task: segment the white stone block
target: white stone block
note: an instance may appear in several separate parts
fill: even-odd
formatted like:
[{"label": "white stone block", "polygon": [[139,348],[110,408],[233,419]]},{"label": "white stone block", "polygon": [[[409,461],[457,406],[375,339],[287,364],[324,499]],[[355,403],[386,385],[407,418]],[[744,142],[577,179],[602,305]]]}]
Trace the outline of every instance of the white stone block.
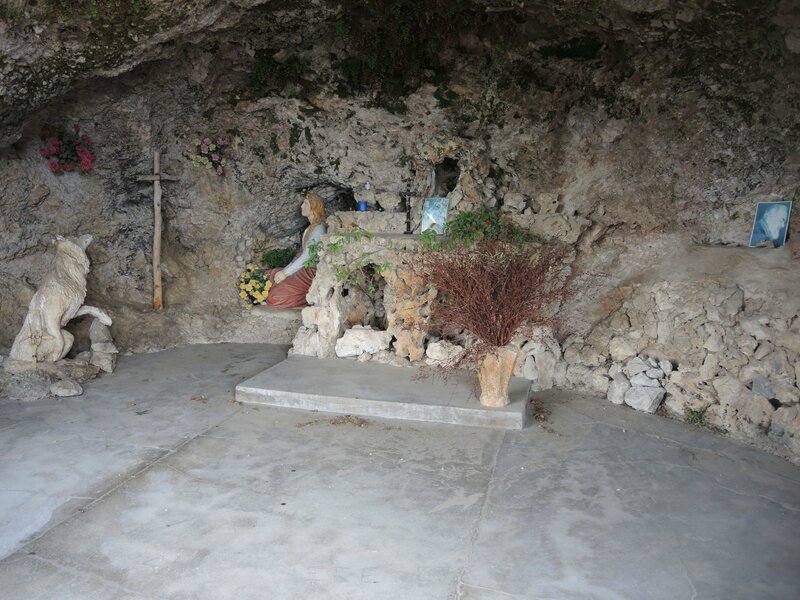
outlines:
[{"label": "white stone block", "polygon": [[336,341],[335,348],[336,355],[341,358],[360,356],[364,352],[374,354],[382,350],[388,349],[391,341],[392,335],[386,331],[373,330],[368,328],[354,328],[349,330],[345,331],[344,335]]},{"label": "white stone block", "polygon": [[436,363],[443,364],[449,364],[459,359],[465,350],[463,347],[444,340],[429,343],[426,349],[426,356]]}]

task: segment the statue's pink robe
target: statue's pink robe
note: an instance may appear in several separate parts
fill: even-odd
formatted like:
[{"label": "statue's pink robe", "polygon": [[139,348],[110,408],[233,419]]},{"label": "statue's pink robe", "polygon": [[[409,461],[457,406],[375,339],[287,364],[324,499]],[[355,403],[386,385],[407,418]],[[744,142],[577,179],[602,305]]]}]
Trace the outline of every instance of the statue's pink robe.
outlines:
[{"label": "statue's pink robe", "polygon": [[270,280],[273,284],[268,293],[267,304],[272,307],[287,308],[306,306],[306,296],[315,275],[315,270],[304,267],[278,284],[274,284],[274,275],[282,269],[275,268],[270,271]]}]

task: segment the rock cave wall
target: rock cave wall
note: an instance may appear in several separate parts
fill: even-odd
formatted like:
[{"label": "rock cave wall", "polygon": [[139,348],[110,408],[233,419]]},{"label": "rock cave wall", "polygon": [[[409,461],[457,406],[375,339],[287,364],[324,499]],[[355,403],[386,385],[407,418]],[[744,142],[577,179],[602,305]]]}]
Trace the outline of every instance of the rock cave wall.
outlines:
[{"label": "rock cave wall", "polygon": [[[331,210],[344,208],[355,195],[388,212],[400,205],[399,191],[411,191],[416,211],[437,166],[455,176],[454,207],[496,206],[514,218],[537,214],[540,233],[565,239],[576,247],[575,271],[582,290],[570,307],[571,325],[582,347],[613,324],[636,330],[625,304],[654,291],[636,286],[660,264],[663,282],[693,262],[686,248],[741,252],[723,247],[746,245],[757,200],[797,199],[800,182],[800,68],[800,12],[795,2],[616,0],[605,2],[466,3],[463,10],[473,25],[451,33],[436,64],[417,70],[406,88],[353,83],[353,41],[341,36],[343,15],[354,2],[204,2],[119,2],[118,11],[95,15],[78,11],[65,16],[11,2],[0,16],[2,149],[0,159],[0,348],[9,347],[49,258],[49,243],[54,235],[93,234],[87,301],[111,313],[115,339],[122,350],[141,351],[188,343],[220,341],[290,341],[291,329],[248,312],[235,294],[238,272],[263,249],[296,241],[303,225],[298,206],[307,190],[322,194]],[[52,174],[38,152],[41,126],[78,124],[93,137],[99,160],[91,174]],[[152,187],[135,179],[151,171],[153,150],[164,151],[163,169],[180,180],[165,184],[163,249],[164,311],[155,314],[151,308]],[[228,170],[221,178],[190,162],[198,135],[228,135]],[[796,329],[779,296],[765,295],[751,311]],[[584,372],[576,367],[564,373],[564,384],[586,388]],[[676,362],[700,368],[698,355]],[[605,341],[593,350],[612,357]]]}]

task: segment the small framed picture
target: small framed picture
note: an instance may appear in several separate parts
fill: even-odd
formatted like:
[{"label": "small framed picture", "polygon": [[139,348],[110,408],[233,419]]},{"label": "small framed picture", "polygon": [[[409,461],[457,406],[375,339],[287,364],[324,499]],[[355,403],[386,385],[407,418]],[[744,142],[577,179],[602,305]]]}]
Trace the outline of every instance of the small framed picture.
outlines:
[{"label": "small framed picture", "polygon": [[438,197],[431,197],[424,200],[422,212],[421,229],[421,233],[431,229],[437,234],[443,234],[446,229],[446,224],[449,202],[448,198]]},{"label": "small framed picture", "polygon": [[792,201],[784,201],[780,202],[758,202],[749,245],[750,247],[763,246],[779,247],[783,245],[786,239],[792,205]]}]

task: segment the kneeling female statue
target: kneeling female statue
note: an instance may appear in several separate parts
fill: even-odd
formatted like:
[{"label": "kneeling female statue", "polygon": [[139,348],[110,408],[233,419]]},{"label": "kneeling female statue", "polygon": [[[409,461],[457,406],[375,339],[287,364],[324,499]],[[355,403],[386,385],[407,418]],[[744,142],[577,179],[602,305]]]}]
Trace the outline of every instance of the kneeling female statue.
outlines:
[{"label": "kneeling female statue", "polygon": [[316,271],[303,266],[309,256],[309,244],[319,240],[326,231],[325,220],[326,216],[324,202],[319,195],[312,193],[307,195],[301,206],[301,214],[309,220],[310,224],[303,232],[301,250],[291,263],[282,269],[278,268],[270,270],[270,280],[273,284],[269,291],[267,302],[268,306],[284,308],[298,307],[306,305],[306,297]]}]

